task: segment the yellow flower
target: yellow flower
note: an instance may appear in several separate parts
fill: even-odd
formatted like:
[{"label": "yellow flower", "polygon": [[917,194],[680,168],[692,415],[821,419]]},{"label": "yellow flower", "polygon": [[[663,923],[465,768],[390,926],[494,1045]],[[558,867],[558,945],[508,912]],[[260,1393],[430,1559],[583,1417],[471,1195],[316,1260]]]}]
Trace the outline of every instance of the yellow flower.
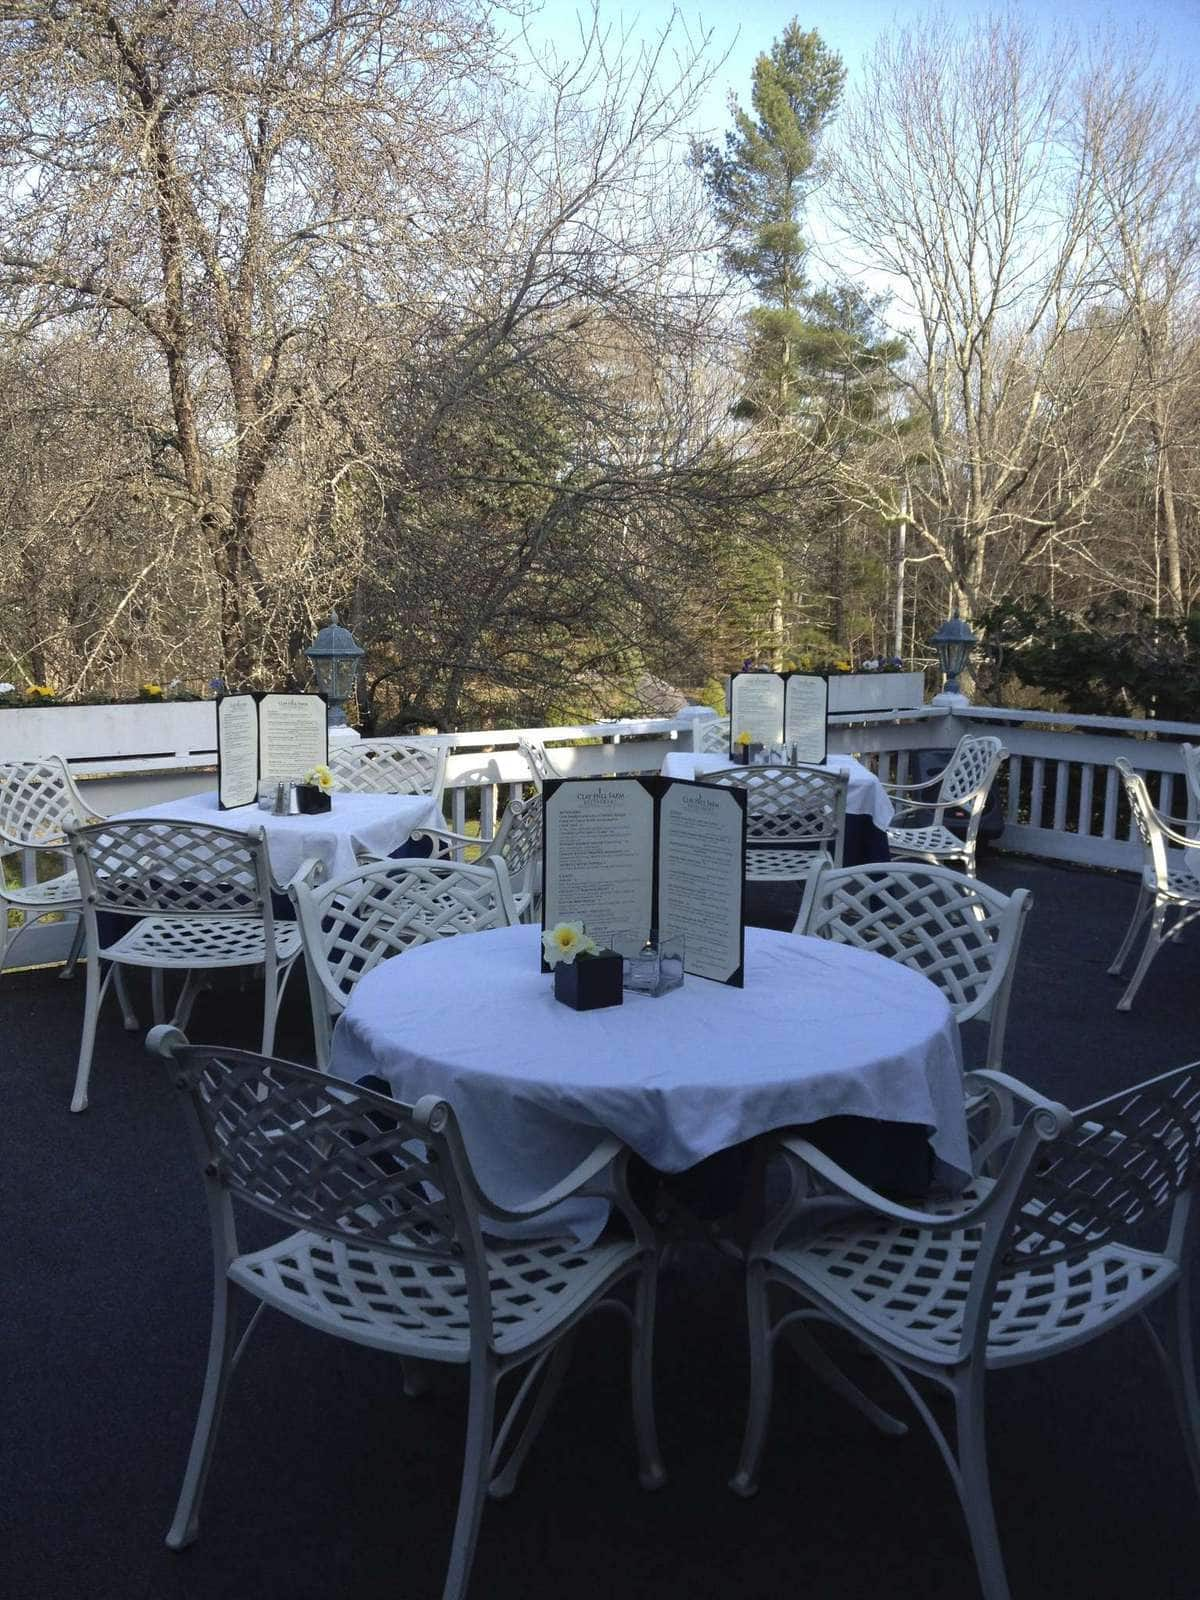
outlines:
[{"label": "yellow flower", "polygon": [[843,672],[850,672],[853,666],[849,660],[843,659],[835,663],[836,670]]},{"label": "yellow flower", "polygon": [[583,923],[579,921],[564,921],[543,933],[542,940],[545,957],[549,965],[554,966],[560,961],[572,962],[577,956],[598,954],[598,946],[584,931]]},{"label": "yellow flower", "polygon": [[739,746],[748,747],[752,742],[751,734],[747,731],[743,729],[737,736],[736,742]]},{"label": "yellow flower", "polygon": [[322,793],[329,794],[334,790],[335,784],[333,774],[326,764],[318,764],[305,775],[303,781],[305,785],[318,787]]},{"label": "yellow flower", "polygon": [[155,698],[161,697],[163,693],[161,685],[154,683],[143,683],[141,686],[141,692],[148,697]]},{"label": "yellow flower", "polygon": [[52,686],[40,684],[33,684],[29,686],[28,693],[43,698],[49,698],[54,696],[56,692]]}]

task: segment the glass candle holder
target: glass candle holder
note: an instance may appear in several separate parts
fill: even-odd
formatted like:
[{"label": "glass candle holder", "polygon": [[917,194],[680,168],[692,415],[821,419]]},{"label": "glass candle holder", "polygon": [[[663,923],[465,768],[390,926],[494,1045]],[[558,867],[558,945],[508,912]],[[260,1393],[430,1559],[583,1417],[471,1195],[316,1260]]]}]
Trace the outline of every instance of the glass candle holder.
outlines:
[{"label": "glass candle holder", "polygon": [[684,942],[682,936],[651,930],[645,933],[634,930],[618,930],[611,935],[611,946],[622,956],[624,988],[657,998],[683,983],[684,960]]}]

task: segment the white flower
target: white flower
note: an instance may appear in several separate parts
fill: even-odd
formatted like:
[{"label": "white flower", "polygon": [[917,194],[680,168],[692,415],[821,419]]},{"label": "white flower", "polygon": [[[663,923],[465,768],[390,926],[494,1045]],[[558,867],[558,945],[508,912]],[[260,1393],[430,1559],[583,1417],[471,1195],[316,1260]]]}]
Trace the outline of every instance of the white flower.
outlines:
[{"label": "white flower", "polygon": [[319,764],[309,771],[302,780],[305,785],[318,787],[322,793],[329,794],[334,790],[335,784],[333,774],[327,765]]},{"label": "white flower", "polygon": [[582,921],[564,921],[543,933],[542,940],[545,957],[549,965],[554,966],[560,961],[573,962],[576,956],[598,954],[598,947],[593,939],[587,936]]}]

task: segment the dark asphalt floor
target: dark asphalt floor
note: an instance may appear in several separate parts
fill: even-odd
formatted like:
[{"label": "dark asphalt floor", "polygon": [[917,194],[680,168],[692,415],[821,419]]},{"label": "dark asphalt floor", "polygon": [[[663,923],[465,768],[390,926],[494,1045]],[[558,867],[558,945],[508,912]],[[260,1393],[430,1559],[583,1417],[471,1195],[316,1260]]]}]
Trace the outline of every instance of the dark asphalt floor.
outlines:
[{"label": "dark asphalt floor", "polygon": [[[4,1344],[0,1469],[0,1593],[25,1600],[432,1600],[440,1594],[457,1492],[466,1397],[452,1374],[417,1402],[404,1399],[394,1361],[269,1316],[252,1342],[233,1387],[196,1546],[177,1555],[163,1545],[190,1438],[205,1357],[211,1279],[206,1217],[174,1089],[110,1008],[101,1022],[89,1111],[69,1114],[83,986],[44,972],[0,977],[0,1082],[3,1094]],[[744,1503],[725,1487],[738,1452],[747,1380],[740,1266],[699,1245],[679,1249],[664,1271],[657,1345],[657,1413],[670,1482],[656,1495],[636,1485],[622,1325],[604,1316],[584,1326],[566,1385],[512,1500],[485,1509],[472,1600],[593,1600],[648,1596],[679,1600],[975,1600],[978,1590],[961,1514],[940,1458],[919,1424],[902,1440],[883,1439],[783,1354],[761,1493]],[[1200,1593],[1200,1512],[1163,1378],[1146,1337],[1131,1325],[1065,1358],[993,1376],[988,1386],[993,1490],[1015,1600],[1194,1600]],[[1027,884],[1034,895],[1008,1033],[1008,1070],[1074,1105],[1200,1056],[1196,934],[1159,956],[1130,1015],[1115,1012],[1119,986],[1104,974],[1135,896],[1132,880],[991,856],[981,875],[1003,889]],[[232,987],[200,997],[190,1036],[255,1046],[260,998]],[[287,1005],[277,1053],[312,1059],[301,983]],[[881,1370],[849,1351],[846,1364],[887,1405],[901,1404]]]}]

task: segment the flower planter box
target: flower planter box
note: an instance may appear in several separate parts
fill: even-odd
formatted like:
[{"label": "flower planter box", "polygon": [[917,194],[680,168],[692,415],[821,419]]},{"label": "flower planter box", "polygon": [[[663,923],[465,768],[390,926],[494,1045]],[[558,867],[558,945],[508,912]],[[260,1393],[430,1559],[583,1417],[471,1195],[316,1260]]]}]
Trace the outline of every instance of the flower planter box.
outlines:
[{"label": "flower planter box", "polygon": [[623,965],[621,956],[612,951],[605,951],[595,956],[581,956],[570,962],[560,960],[553,969],[554,995],[559,1002],[579,1011],[603,1008],[623,1004]]},{"label": "flower planter box", "polygon": [[896,672],[892,673],[861,673],[831,674],[828,678],[828,709],[830,714],[879,713],[920,708],[924,702],[925,676],[923,672]]},{"label": "flower planter box", "polygon": [[71,760],[92,762],[181,759],[207,764],[215,763],[216,743],[215,701],[204,701],[0,708],[0,761],[33,759],[50,754],[63,754]]}]

